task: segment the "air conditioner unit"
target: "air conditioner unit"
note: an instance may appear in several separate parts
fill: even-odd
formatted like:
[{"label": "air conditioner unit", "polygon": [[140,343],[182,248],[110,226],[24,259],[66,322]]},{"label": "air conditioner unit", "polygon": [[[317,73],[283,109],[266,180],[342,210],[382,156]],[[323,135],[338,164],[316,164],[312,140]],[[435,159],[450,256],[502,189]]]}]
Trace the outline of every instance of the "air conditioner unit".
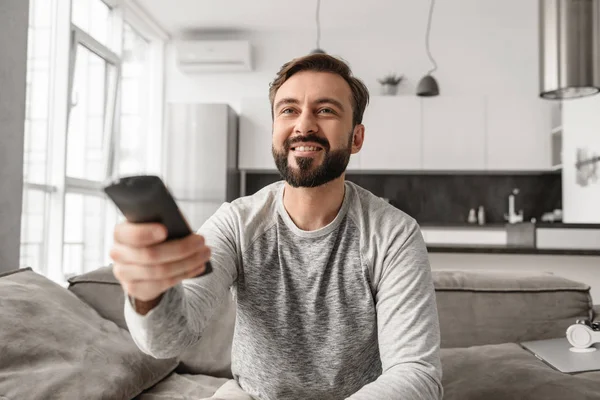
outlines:
[{"label": "air conditioner unit", "polygon": [[177,64],[182,72],[190,73],[213,72],[227,72],[252,71],[251,58],[251,46],[249,41],[235,40],[184,40],[175,42]]}]

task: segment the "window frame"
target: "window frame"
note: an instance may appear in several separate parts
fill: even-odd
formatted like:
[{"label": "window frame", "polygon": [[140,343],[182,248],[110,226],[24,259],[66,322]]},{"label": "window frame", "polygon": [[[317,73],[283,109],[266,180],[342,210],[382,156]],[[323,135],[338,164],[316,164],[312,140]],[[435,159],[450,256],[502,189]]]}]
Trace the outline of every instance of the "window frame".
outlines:
[{"label": "window frame", "polygon": [[[114,67],[114,75],[109,79],[110,71],[106,72],[105,100],[104,109],[104,129],[103,160],[104,180],[98,181],[87,179],[77,178],[66,175],[66,185],[67,191],[72,191],[69,189],[97,189],[98,195],[102,195],[101,190],[103,181],[113,176],[114,162],[116,147],[116,142],[117,98],[119,91],[121,72],[121,58],[114,52],[87,33],[75,25],[71,23],[71,43],[69,63],[69,88],[68,86],[69,99],[72,99],[75,71],[78,49],[80,45],[110,64]],[[67,116],[67,127],[70,120],[71,113],[73,106],[69,100],[69,106]],[[67,133],[67,145],[68,143],[68,131]]]},{"label": "window frame", "polygon": [[[47,154],[46,164],[47,178],[45,183],[23,182],[23,191],[31,190],[45,193],[45,210],[41,270],[48,278],[66,286],[63,263],[64,259],[65,201],[67,193],[72,193],[105,198],[103,188],[107,181],[116,178],[120,132],[120,109],[123,35],[125,22],[150,43],[151,52],[147,67],[151,68],[150,113],[153,132],[148,133],[155,139],[148,159],[160,160],[159,166],[149,171],[159,174],[164,170],[163,141],[165,62],[164,51],[169,35],[132,0],[102,0],[111,10],[113,31],[106,46],[72,23],[72,0],[53,0],[51,13],[53,26],[52,30],[49,79],[50,83],[49,94]],[[77,49],[79,44],[113,66],[115,71],[114,82],[107,82],[106,88],[110,87],[105,96],[104,136],[106,152],[102,156],[106,180],[98,181],[67,176],[68,133]],[[107,258],[112,238],[112,227],[118,218],[116,210],[107,206],[105,241]]]}]

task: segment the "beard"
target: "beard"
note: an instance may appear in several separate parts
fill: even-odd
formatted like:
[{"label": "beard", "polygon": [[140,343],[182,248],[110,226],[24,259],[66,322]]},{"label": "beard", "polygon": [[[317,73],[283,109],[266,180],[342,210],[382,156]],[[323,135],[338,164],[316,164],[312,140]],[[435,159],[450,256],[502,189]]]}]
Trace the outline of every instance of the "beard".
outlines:
[{"label": "beard", "polygon": [[[272,152],[275,163],[283,179],[289,184],[294,187],[318,187],[340,177],[345,171],[350,159],[352,147],[353,135],[351,131],[349,135],[349,140],[346,148],[331,150],[327,140],[316,135],[312,134],[292,139],[288,138],[284,143],[282,151],[278,151],[273,147]],[[321,164],[314,166],[317,161],[312,157],[295,157],[298,167],[297,169],[290,166],[288,160],[290,150],[293,144],[304,142],[312,142],[320,144],[323,148],[321,151],[325,153]]]}]

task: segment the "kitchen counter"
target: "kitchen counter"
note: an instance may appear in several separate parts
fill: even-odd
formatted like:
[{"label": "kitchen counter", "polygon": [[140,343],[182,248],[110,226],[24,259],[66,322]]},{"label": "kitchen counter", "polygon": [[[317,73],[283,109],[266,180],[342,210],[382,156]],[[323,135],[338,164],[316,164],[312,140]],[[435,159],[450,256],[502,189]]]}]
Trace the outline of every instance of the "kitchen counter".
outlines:
[{"label": "kitchen counter", "polygon": [[506,223],[490,223],[482,225],[475,224],[464,222],[422,222],[424,223],[419,223],[420,227],[427,228],[471,228],[475,229],[496,228],[501,228],[505,227]]},{"label": "kitchen counter", "polygon": [[574,255],[591,256],[600,256],[600,224],[586,224],[542,222],[538,223],[522,223],[514,224],[496,223],[481,225],[462,223],[420,223],[421,230],[429,251],[433,253],[465,253],[488,254]]},{"label": "kitchen counter", "polygon": [[484,254],[517,254],[540,255],[570,255],[593,256],[600,256],[600,250],[576,249],[554,249],[540,248],[522,247],[506,245],[478,244],[442,244],[436,243],[427,245],[428,252],[433,253],[461,253]]}]

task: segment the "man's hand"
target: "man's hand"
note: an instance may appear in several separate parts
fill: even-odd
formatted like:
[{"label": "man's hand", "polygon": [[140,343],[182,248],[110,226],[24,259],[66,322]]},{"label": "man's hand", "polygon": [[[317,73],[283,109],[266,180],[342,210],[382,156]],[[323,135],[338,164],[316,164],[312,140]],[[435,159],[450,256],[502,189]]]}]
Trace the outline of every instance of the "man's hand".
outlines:
[{"label": "man's hand", "polygon": [[154,223],[135,223],[124,222],[116,226],[114,232],[114,244],[109,254],[114,261],[113,272],[128,295],[136,299],[136,305],[141,302],[144,310],[139,310],[143,315],[158,304],[163,293],[183,280],[197,276],[204,272],[206,262],[210,260],[210,249],[205,245],[203,236],[193,234],[181,239],[164,242],[167,235],[166,229],[163,225]]}]

